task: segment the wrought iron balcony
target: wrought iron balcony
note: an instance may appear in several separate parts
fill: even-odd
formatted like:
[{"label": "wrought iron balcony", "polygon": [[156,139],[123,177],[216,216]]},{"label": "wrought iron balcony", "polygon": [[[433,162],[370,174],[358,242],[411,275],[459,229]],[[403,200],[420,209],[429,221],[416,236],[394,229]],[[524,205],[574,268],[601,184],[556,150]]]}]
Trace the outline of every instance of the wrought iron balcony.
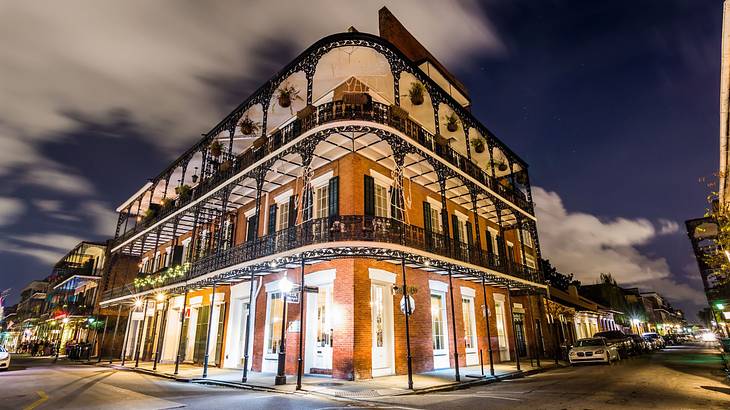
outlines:
[{"label": "wrought iron balcony", "polygon": [[430,253],[437,257],[445,257],[490,269],[532,282],[543,283],[539,271],[520,264],[498,257],[476,247],[421,228],[391,218],[354,215],[315,219],[244,243],[231,248],[199,259],[182,275],[169,277],[152,285],[136,286],[130,285],[109,290],[103,294],[102,300],[107,300],[194,279],[208,273],[234,266],[253,260],[270,256],[309,245],[331,243],[334,248],[338,242],[366,242],[396,244]]},{"label": "wrought iron balcony", "polygon": [[[115,244],[120,243],[188,204],[198,199],[233,176],[248,168],[265,157],[298,137],[303,133],[318,126],[339,121],[355,120],[366,121],[389,126],[398,130],[417,142],[426,149],[454,166],[527,212],[533,213],[533,208],[523,192],[518,189],[505,186],[466,157],[460,154],[446,144],[439,143],[438,138],[413,120],[394,115],[391,106],[375,102],[358,105],[345,104],[340,100],[316,106],[309,115],[297,119],[269,135],[263,143],[249,149],[235,158],[227,154],[213,164],[214,173],[202,177],[201,181],[186,194],[168,202],[152,216],[137,223],[135,227],[117,237]],[[226,167],[219,166],[225,161],[230,161]]]}]

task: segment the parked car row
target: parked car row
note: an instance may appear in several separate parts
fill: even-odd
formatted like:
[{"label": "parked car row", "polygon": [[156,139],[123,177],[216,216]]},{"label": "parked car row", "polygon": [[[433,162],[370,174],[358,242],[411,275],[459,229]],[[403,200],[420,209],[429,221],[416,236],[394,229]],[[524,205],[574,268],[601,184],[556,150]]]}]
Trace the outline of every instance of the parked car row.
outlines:
[{"label": "parked car row", "polygon": [[654,332],[648,332],[640,334],[626,334],[618,330],[597,332],[593,337],[580,339],[570,348],[568,357],[571,364],[590,362],[596,362],[609,364],[625,357],[638,355],[661,349],[668,345],[682,344],[686,341],[678,335],[672,335],[662,336]]}]

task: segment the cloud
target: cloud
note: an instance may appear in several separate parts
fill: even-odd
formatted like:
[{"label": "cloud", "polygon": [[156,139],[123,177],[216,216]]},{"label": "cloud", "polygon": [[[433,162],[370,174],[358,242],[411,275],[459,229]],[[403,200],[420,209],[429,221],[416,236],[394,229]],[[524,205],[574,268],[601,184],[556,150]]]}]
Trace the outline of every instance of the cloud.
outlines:
[{"label": "cloud", "polygon": [[93,224],[95,234],[103,236],[108,238],[114,235],[116,228],[118,214],[104,203],[99,201],[90,201],[84,204],[84,213]]},{"label": "cloud", "polygon": [[70,235],[48,233],[46,234],[11,235],[4,239],[0,239],[0,251],[25,255],[33,257],[43,262],[51,265],[57,262],[82,240],[78,237]]},{"label": "cloud", "polygon": [[[335,2],[324,0],[303,2],[253,1],[243,4],[236,1],[209,3],[171,1],[77,1],[59,3],[5,2],[0,17],[0,78],[11,79],[0,84],[0,175],[14,167],[32,164],[41,158],[37,148],[42,143],[56,140],[80,127],[79,118],[109,124],[120,110],[129,113],[131,121],[151,143],[170,152],[179,150],[221,119],[217,103],[221,91],[203,79],[264,80],[289,59],[266,46],[284,50],[281,44],[291,45],[293,50],[301,50],[325,35],[343,31],[352,24],[362,31],[377,33],[377,10],[384,2]],[[447,63],[454,63],[476,51],[499,50],[501,46],[489,22],[478,9],[475,2],[412,1],[385,1],[423,43]],[[59,188],[71,191],[84,191],[89,188],[71,174]],[[47,172],[36,171],[31,179],[38,184],[48,181],[48,174],[65,173],[63,169],[57,168]],[[245,99],[247,90],[240,90],[240,100]]]},{"label": "cloud", "polygon": [[657,226],[645,218],[616,218],[609,220],[603,220],[593,215],[579,212],[568,212],[557,192],[550,192],[538,187],[533,189],[538,225],[543,253],[559,270],[568,273],[574,273],[577,279],[585,283],[594,283],[601,272],[610,272],[620,283],[654,289],[670,299],[703,303],[705,296],[700,290],[674,280],[667,261],[663,258],[655,258],[642,254],[638,247],[649,243],[660,235],[670,234],[678,231],[678,225],[671,221],[659,220]]},{"label": "cloud", "polygon": [[94,190],[90,182],[84,177],[73,173],[69,170],[61,166],[48,161],[41,161],[26,171],[23,178],[25,183],[37,186],[59,192],[80,195],[88,195],[93,194]]},{"label": "cloud", "polygon": [[14,198],[0,197],[0,226],[5,225],[11,224],[15,222],[17,217],[21,215],[25,209],[22,201]]}]

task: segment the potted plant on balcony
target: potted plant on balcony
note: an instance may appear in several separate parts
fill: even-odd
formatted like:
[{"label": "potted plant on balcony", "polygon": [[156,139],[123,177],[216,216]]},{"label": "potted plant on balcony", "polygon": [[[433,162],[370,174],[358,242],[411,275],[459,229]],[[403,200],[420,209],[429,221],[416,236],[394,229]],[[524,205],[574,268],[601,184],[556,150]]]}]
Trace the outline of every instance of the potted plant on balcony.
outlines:
[{"label": "potted plant on balcony", "polygon": [[190,195],[191,191],[191,187],[187,184],[183,184],[175,188],[175,191],[179,198],[185,200],[183,199],[187,199]]},{"label": "potted plant on balcony", "polygon": [[485,150],[485,145],[484,140],[480,137],[476,137],[471,139],[471,144],[474,149],[476,153],[483,153]]},{"label": "potted plant on balcony", "polygon": [[210,153],[213,157],[219,157],[222,153],[222,144],[217,140],[216,140],[211,143],[209,147]]},{"label": "potted plant on balcony", "polygon": [[160,204],[162,208],[162,210],[167,210],[173,207],[174,203],[175,202],[171,199],[167,197],[165,197],[161,199]]},{"label": "potted plant on balcony", "polygon": [[390,105],[390,113],[393,118],[400,119],[404,120],[408,118],[409,115],[407,111],[401,107],[393,104],[394,105]]},{"label": "potted plant on balcony", "polygon": [[450,132],[456,132],[458,129],[458,122],[459,120],[455,113],[451,113],[445,116],[446,126],[447,130]]},{"label": "potted plant on balcony", "polygon": [[293,100],[299,99],[299,100],[303,99],[298,95],[300,91],[291,85],[285,84],[278,90],[278,102],[281,107],[286,108],[290,107]]},{"label": "potted plant on balcony", "polygon": [[412,83],[408,93],[410,100],[413,105],[419,105],[423,104],[424,100],[424,95],[425,89],[424,85],[419,82]]},{"label": "potted plant on balcony", "polygon": [[252,119],[246,116],[240,121],[239,126],[242,135],[252,135],[256,133],[260,130],[261,124],[252,120]]}]

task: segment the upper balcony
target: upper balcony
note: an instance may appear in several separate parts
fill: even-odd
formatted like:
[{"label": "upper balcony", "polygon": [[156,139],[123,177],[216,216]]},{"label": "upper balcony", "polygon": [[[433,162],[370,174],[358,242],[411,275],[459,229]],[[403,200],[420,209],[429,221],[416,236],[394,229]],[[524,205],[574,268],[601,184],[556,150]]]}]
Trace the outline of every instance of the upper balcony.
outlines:
[{"label": "upper balcony", "polygon": [[[200,198],[235,175],[245,170],[299,137],[306,132],[320,126],[341,121],[365,121],[385,125],[399,131],[419,144],[422,148],[444,160],[516,206],[529,213],[533,214],[533,207],[526,195],[526,169],[517,175],[507,174],[496,178],[452,147],[447,139],[434,134],[409,117],[407,112],[400,108],[373,101],[367,101],[367,97],[362,95],[363,102],[353,104],[342,100],[325,103],[317,106],[309,106],[299,112],[295,119],[268,136],[257,138],[247,150],[235,157],[227,153],[222,153],[208,158],[207,165],[208,171],[194,178],[195,184],[191,187],[183,184],[175,198],[163,198],[159,204],[151,203],[144,217],[138,215],[133,227],[118,233],[114,243],[119,243],[165,218],[171,214]],[[496,174],[504,163],[488,163]]]},{"label": "upper balcony", "polygon": [[[359,215],[342,215],[311,220],[240,244],[231,248],[202,257],[191,264],[167,268],[152,274],[145,274],[132,284],[126,284],[104,292],[101,300],[106,301],[169,286],[175,286],[197,281],[215,272],[237,272],[245,265],[257,261],[270,260],[269,265],[282,255],[313,253],[312,259],[326,259],[330,257],[361,257],[398,259],[388,254],[389,249],[395,256],[404,248],[408,249],[409,258],[435,271],[444,269],[437,264],[445,263],[461,265],[466,272],[476,266],[498,274],[491,277],[498,282],[527,282],[533,284],[543,284],[543,278],[538,270],[471,245],[435,232],[391,218]],[[383,254],[370,253],[362,248],[385,250]]]},{"label": "upper balcony", "polygon": [[352,120],[370,121],[397,129],[432,153],[473,178],[516,208],[532,213],[532,206],[529,200],[527,165],[473,116],[460,100],[391,43],[377,36],[361,33],[341,33],[323,39],[313,45],[262,86],[178,159],[121,206],[116,238],[127,238],[202,196],[225,181],[227,177],[246,168],[314,127],[337,121]]}]

